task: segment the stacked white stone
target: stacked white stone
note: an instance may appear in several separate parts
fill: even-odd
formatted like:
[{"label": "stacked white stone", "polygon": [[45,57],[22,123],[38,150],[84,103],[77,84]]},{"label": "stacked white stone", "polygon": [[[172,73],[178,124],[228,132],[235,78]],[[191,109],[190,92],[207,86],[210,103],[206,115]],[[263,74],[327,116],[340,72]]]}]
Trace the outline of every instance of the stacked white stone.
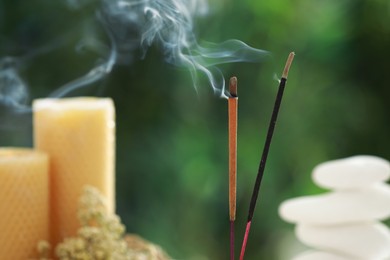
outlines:
[{"label": "stacked white stone", "polygon": [[332,190],[328,193],[291,199],[282,203],[279,209],[280,216],[287,222],[296,223],[296,235],[301,242],[315,250],[305,252],[292,259],[297,260],[382,260],[390,257],[390,231],[388,227],[380,222],[390,217],[390,186],[384,182],[390,178],[390,163],[386,160],[373,156],[355,156],[349,158],[331,161],[320,164],[313,170],[312,177],[317,186]]}]

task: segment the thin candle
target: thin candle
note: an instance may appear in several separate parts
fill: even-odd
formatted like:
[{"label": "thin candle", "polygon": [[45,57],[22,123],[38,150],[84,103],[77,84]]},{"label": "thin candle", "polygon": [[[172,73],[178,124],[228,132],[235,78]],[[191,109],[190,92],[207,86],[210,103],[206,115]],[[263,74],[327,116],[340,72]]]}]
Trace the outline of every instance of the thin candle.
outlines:
[{"label": "thin candle", "polygon": [[230,229],[230,256],[231,260],[234,260],[234,223],[236,216],[236,191],[237,157],[237,120],[238,118],[237,114],[238,108],[237,85],[237,78],[233,76],[230,80],[229,88],[230,96],[228,99],[228,117],[229,139],[229,207]]},{"label": "thin candle", "polygon": [[289,70],[295,55],[295,53],[291,52],[288,57],[280,82],[278,91],[274,106],[273,112],[271,118],[263,151],[255,183],[251,199],[246,228],[240,254],[240,260],[244,260],[245,251],[252,221],[260,188],[261,183],[263,176],[269,150],[273,135],[274,129],[276,124],[277,118],[283,95],[288,75]]}]

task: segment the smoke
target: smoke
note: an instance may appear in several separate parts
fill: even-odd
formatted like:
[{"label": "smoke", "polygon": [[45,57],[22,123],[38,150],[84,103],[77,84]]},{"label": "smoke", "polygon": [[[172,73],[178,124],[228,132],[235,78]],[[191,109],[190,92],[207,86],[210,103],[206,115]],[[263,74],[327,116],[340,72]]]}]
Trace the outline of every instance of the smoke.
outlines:
[{"label": "smoke", "polygon": [[217,65],[235,62],[258,62],[268,54],[266,51],[255,49],[238,40],[231,40],[218,44],[208,43],[199,45],[194,34],[194,26],[193,21],[195,16],[207,14],[208,7],[207,2],[200,0],[103,0],[101,12],[104,19],[103,23],[111,30],[114,37],[121,49],[130,50],[136,48],[142,48],[143,58],[152,44],[157,44],[163,53],[166,61],[175,66],[187,68],[191,74],[196,89],[199,85],[199,73],[205,75],[208,79],[211,86],[216,94],[222,97],[227,97],[225,90],[225,80]]},{"label": "smoke", "polygon": [[[206,15],[208,11],[207,1],[201,0],[100,0],[96,17],[105,30],[110,40],[111,53],[104,64],[98,66],[82,77],[67,84],[50,96],[61,96],[75,89],[85,86],[102,78],[109,74],[115,64],[128,64],[138,57],[134,57],[136,50],[141,50],[141,58],[145,58],[148,50],[153,44],[158,46],[167,62],[175,66],[188,69],[192,77],[195,89],[199,88],[201,75],[205,76],[216,94],[225,98],[229,95],[225,92],[225,80],[217,65],[235,62],[258,62],[268,55],[266,51],[255,49],[238,40],[229,40],[219,44],[211,43],[198,44],[194,32],[194,17]],[[78,9],[85,8],[85,6],[93,3],[93,1],[81,1],[71,0],[67,2],[71,8]]]},{"label": "smoke", "polygon": [[18,68],[20,65],[17,60],[11,57],[5,57],[0,60],[0,103],[4,104],[5,106],[9,106],[13,107],[17,110],[23,110],[28,99],[28,88],[26,84],[19,75]]},{"label": "smoke", "polygon": [[[28,86],[19,74],[21,63],[16,59],[12,57],[5,57],[0,59],[0,136],[4,137],[3,141],[8,142],[10,138],[7,136],[6,132],[10,132],[14,133],[15,131],[19,132],[30,129],[28,126],[31,120],[25,116],[30,111],[30,107],[27,105],[28,99]],[[20,137],[14,144],[20,141]],[[3,134],[1,130],[6,130]],[[22,127],[14,127],[17,125]]]},{"label": "smoke", "polygon": [[[112,34],[106,29],[107,33],[109,37],[111,45],[109,54],[107,59],[103,62],[90,70],[87,74],[68,83],[62,86],[57,90],[50,94],[50,97],[62,97],[75,90],[85,87],[102,79],[108,75],[112,70],[114,66],[117,61],[118,54],[117,50],[117,46]],[[85,42],[81,42],[78,47],[79,51],[86,47],[94,49],[98,52],[104,52],[105,46],[98,41],[96,41],[92,38],[87,38],[84,40],[88,39],[89,41]]]},{"label": "smoke", "polygon": [[[94,67],[81,76],[65,84],[49,95],[51,97],[61,97],[69,95],[73,91],[84,88],[105,78],[117,64],[130,64],[136,59],[145,58],[150,47],[155,44],[161,51],[167,62],[175,66],[188,69],[191,75],[196,89],[202,84],[200,79],[205,76],[216,94],[225,98],[229,95],[225,90],[225,79],[217,65],[235,62],[258,62],[269,55],[266,51],[255,49],[238,40],[229,40],[218,44],[212,43],[205,43],[199,44],[194,34],[194,18],[208,14],[208,6],[206,0],[66,0],[67,7],[77,12],[89,8],[95,8],[95,22],[102,28],[106,36],[106,41],[88,29],[76,48],[77,51],[92,50],[96,52],[100,58]],[[61,46],[66,40],[62,40],[54,44],[50,43],[47,47],[34,51],[29,55],[21,58],[9,57],[0,57],[0,104],[11,107],[16,111],[28,111],[28,85],[21,77],[19,71],[27,59],[47,53]],[[138,57],[140,49],[142,57]]]},{"label": "smoke", "polygon": [[41,55],[49,53],[54,50],[65,44],[66,40],[63,36],[53,41],[49,44],[36,49],[21,57],[11,56],[0,57],[0,103],[1,107],[6,107],[12,110],[13,113],[21,113],[30,112],[31,110],[28,104],[29,98],[29,87],[21,75],[21,71],[25,69],[34,58]]}]

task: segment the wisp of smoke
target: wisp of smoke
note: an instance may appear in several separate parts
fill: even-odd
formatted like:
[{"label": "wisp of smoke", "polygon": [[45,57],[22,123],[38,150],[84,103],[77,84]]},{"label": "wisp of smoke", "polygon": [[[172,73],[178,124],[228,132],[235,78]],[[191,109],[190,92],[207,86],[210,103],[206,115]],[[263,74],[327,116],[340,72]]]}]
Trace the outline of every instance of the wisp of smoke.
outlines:
[{"label": "wisp of smoke", "polygon": [[[88,73],[83,76],[72,81],[62,86],[58,89],[50,94],[50,97],[61,97],[66,96],[70,92],[77,89],[88,86],[89,85],[100,80],[109,74],[112,70],[114,66],[117,61],[117,57],[118,55],[116,42],[114,40],[113,36],[109,30],[105,28],[109,37],[111,45],[111,50],[109,55],[105,62],[102,63],[97,66],[92,68]],[[101,46],[99,46],[100,42],[93,42],[92,44],[90,43],[81,44],[77,47],[80,49],[87,45],[91,45],[95,44],[95,48],[99,50],[104,48]]]},{"label": "wisp of smoke", "polygon": [[[199,85],[198,72],[202,73],[206,75],[215,93],[226,98],[224,77],[216,65],[235,62],[258,62],[268,54],[266,51],[255,49],[238,40],[229,40],[220,44],[215,44],[209,43],[201,46],[197,41],[193,31],[193,20],[195,15],[204,15],[207,11],[207,2],[199,0],[103,0],[102,5],[102,11],[106,27],[110,29],[118,42],[118,46],[124,46],[128,49],[141,47],[144,55],[152,44],[157,44],[162,51],[167,61],[173,65],[186,68],[190,71],[195,87]],[[133,37],[125,37],[125,35],[130,35]]]},{"label": "wisp of smoke", "polygon": [[[109,44],[104,44],[96,35],[85,37],[87,43],[81,43],[81,50],[84,45],[95,47],[104,59],[84,75],[64,85],[52,93],[49,97],[62,97],[77,89],[88,86],[106,77],[112,70],[116,64],[132,63],[137,49],[142,51],[142,58],[146,56],[148,48],[154,44],[160,48],[167,62],[176,66],[188,69],[192,77],[196,90],[199,85],[199,75],[206,76],[216,94],[225,98],[229,95],[225,92],[225,80],[217,65],[235,62],[258,62],[268,55],[268,52],[253,48],[238,40],[229,40],[219,44],[211,43],[199,44],[193,32],[194,28],[193,19],[198,15],[206,15],[208,8],[206,0],[68,0],[67,3],[70,8],[81,9],[88,5],[97,6],[96,19],[102,26],[109,40]],[[20,59],[6,57],[0,59],[0,103],[7,106],[12,106],[15,110],[25,108],[27,112],[28,90],[27,85],[18,74],[18,62],[24,62]],[[41,51],[35,51],[33,55],[40,55]]]},{"label": "wisp of smoke", "polygon": [[16,110],[25,110],[25,105],[28,99],[28,89],[26,84],[19,75],[18,68],[19,65],[17,60],[11,57],[5,57],[0,59],[0,103],[6,106],[12,107]]}]

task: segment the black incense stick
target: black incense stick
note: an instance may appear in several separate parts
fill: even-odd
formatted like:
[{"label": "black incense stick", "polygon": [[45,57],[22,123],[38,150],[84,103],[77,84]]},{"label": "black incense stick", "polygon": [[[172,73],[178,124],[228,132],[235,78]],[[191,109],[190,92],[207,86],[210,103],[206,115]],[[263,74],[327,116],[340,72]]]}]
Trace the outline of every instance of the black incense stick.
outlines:
[{"label": "black incense stick", "polygon": [[263,151],[255,183],[251,199],[246,228],[241,250],[240,255],[240,260],[243,260],[244,258],[248,237],[254,213],[259,192],[266,164],[267,158],[273,135],[274,129],[276,124],[277,118],[283,95],[287,79],[289,69],[293,60],[295,54],[292,52],[289,56],[286,63],[280,82],[278,91],[274,106],[273,112],[271,118]]}]

